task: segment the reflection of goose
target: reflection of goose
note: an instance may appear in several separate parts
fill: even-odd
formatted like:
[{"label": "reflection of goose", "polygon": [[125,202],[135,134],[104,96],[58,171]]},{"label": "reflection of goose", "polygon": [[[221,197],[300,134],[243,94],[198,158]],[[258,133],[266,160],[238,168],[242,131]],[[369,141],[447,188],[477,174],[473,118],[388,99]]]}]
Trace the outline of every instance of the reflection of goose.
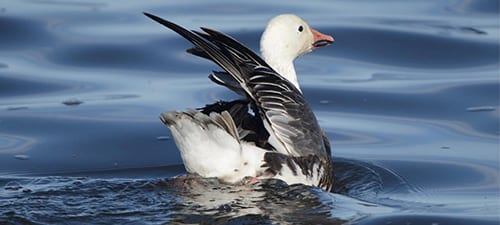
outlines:
[{"label": "reflection of goose", "polygon": [[225,182],[235,183],[249,177],[254,177],[258,179],[273,178],[281,179],[290,184],[299,183],[317,186],[327,190],[331,189],[333,181],[331,170],[330,145],[328,140],[318,124],[316,118],[301,92],[297,80],[293,63],[294,59],[315,49],[333,43],[333,38],[310,28],[306,22],[294,15],[280,15],[270,21],[261,39],[261,50],[265,61],[250,50],[232,38],[220,32],[202,27],[203,32],[195,31],[191,32],[175,24],[150,14],[144,13],[150,18],[176,32],[196,46],[187,51],[192,54],[209,59],[225,70],[225,72],[215,72],[209,76],[211,80],[232,90],[247,98],[230,102],[220,102],[206,106],[199,111],[193,110],[185,112],[172,111],[161,115],[162,121],[169,127],[181,154],[186,170],[190,173],[195,173],[205,177],[216,177]]}]

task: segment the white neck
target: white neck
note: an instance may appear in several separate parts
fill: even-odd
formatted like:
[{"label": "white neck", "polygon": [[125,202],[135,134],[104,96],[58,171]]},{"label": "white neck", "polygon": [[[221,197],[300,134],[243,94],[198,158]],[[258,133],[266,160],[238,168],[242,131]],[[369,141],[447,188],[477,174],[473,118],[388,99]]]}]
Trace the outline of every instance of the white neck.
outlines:
[{"label": "white neck", "polygon": [[289,59],[279,55],[272,51],[267,51],[263,48],[261,46],[261,49],[262,55],[265,61],[277,72],[282,76],[292,83],[300,92],[302,92],[299,85],[293,62],[294,60],[293,58]]}]

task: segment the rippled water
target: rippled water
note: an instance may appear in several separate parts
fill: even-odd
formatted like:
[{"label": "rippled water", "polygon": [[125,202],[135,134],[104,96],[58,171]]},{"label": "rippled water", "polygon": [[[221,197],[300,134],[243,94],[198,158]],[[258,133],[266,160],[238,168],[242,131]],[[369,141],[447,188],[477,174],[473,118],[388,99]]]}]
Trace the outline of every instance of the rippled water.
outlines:
[{"label": "rippled water", "polygon": [[[263,1],[240,3],[229,1],[138,2],[134,1],[106,2],[97,1],[8,1],[0,7],[0,223],[39,224],[135,223],[212,224],[343,224],[499,224],[499,159],[499,4],[497,0],[403,1],[324,1],[287,3]],[[277,180],[263,181],[252,185],[236,186],[221,184],[216,180],[177,175],[185,173],[179,154],[167,128],[159,121],[158,115],[166,110],[193,108],[222,99],[235,98],[231,92],[209,82],[206,76],[216,67],[207,61],[187,55],[184,50],[190,46],[186,41],[143,16],[142,11],[150,12],[193,29],[203,26],[225,31],[257,51],[260,34],[268,19],[280,13],[292,12],[303,17],[315,28],[336,38],[335,44],[300,58],[296,65],[303,91],[332,142],[337,182],[333,194],[302,185],[289,186]]]}]

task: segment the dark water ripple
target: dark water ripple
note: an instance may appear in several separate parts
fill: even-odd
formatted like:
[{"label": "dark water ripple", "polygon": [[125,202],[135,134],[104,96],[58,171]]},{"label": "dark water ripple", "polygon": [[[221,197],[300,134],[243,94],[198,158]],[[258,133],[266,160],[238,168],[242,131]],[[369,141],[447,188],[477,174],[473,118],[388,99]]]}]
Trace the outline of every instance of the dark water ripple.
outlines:
[{"label": "dark water ripple", "polygon": [[[264,1],[236,3],[223,0],[212,2],[193,0],[181,2],[111,2],[31,1],[12,1],[0,7],[0,223],[17,224],[122,224],[126,223],[217,224],[480,224],[497,224],[499,220],[500,199],[499,152],[499,41],[498,0],[467,0],[399,2],[390,1],[364,2],[333,2],[325,0],[305,3],[284,3]],[[211,27],[227,32],[253,49],[258,50],[260,34],[268,19],[277,14],[293,12],[302,16],[316,28],[335,37],[335,44],[298,59],[296,64],[303,91],[332,142],[336,182],[333,194],[301,185],[290,185],[274,180],[239,186],[221,184],[217,180],[192,177],[172,177],[185,173],[178,151],[167,130],[158,119],[159,114],[168,110],[193,108],[222,99],[235,99],[235,95],[207,81],[208,72],[217,68],[208,61],[188,56],[184,50],[190,46],[186,41],[144,17],[143,11],[158,14],[192,29],[202,26]]]},{"label": "dark water ripple", "polygon": [[332,28],[326,29],[328,33],[335,33],[335,37],[340,40],[334,48],[334,56],[363,61],[372,63],[392,66],[425,69],[441,69],[452,68],[454,69],[496,64],[499,56],[499,47],[498,43],[493,43],[483,42],[479,40],[472,40],[436,35],[431,35],[414,32],[403,32],[395,30],[366,28],[352,29],[354,28]]},{"label": "dark water ripple", "polygon": [[460,1],[450,7],[450,8],[459,12],[466,13],[470,13],[489,14],[498,15],[500,14],[499,3],[498,1],[492,0],[485,0],[483,1]]},{"label": "dark water ripple", "polygon": [[8,50],[17,50],[33,48],[33,47],[52,46],[56,41],[53,36],[48,30],[44,29],[44,25],[43,22],[37,21],[32,19],[20,18],[13,18],[2,15],[0,15],[0,33],[2,33],[0,40],[0,46],[3,51]]},{"label": "dark water ripple", "polygon": [[0,76],[0,97],[4,98],[7,97],[20,97],[24,95],[35,95],[43,93],[60,91],[66,89],[64,86],[47,82],[48,81],[39,81],[20,78],[18,77],[27,77],[25,76],[18,76],[11,74],[2,73]]},{"label": "dark water ripple", "polygon": [[[49,56],[51,61],[58,64],[67,65],[85,68],[91,66],[97,68],[114,69],[114,68],[126,70],[134,69],[137,70],[152,70],[164,72],[181,72],[192,71],[192,65],[183,61],[179,60],[177,56],[172,54],[178,54],[186,49],[180,49],[164,48],[164,51],[154,51],[160,46],[165,46],[169,41],[162,40],[155,43],[147,43],[151,46],[145,49],[145,43],[139,43],[134,46],[129,43],[120,44],[116,44],[112,42],[98,43],[92,43],[81,45],[70,44],[67,46],[61,46],[54,50]],[[165,60],[178,66],[173,67],[168,64],[164,64]],[[173,46],[180,46],[180,43]]]}]

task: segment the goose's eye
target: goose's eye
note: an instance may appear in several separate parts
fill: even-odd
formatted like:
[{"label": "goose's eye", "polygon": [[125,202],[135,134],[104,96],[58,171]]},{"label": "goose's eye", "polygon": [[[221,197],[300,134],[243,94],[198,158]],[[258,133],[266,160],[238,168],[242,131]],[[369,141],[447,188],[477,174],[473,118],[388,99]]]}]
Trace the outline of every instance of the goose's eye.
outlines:
[{"label": "goose's eye", "polygon": [[303,31],[303,26],[301,24],[298,28],[298,31],[301,32]]}]

